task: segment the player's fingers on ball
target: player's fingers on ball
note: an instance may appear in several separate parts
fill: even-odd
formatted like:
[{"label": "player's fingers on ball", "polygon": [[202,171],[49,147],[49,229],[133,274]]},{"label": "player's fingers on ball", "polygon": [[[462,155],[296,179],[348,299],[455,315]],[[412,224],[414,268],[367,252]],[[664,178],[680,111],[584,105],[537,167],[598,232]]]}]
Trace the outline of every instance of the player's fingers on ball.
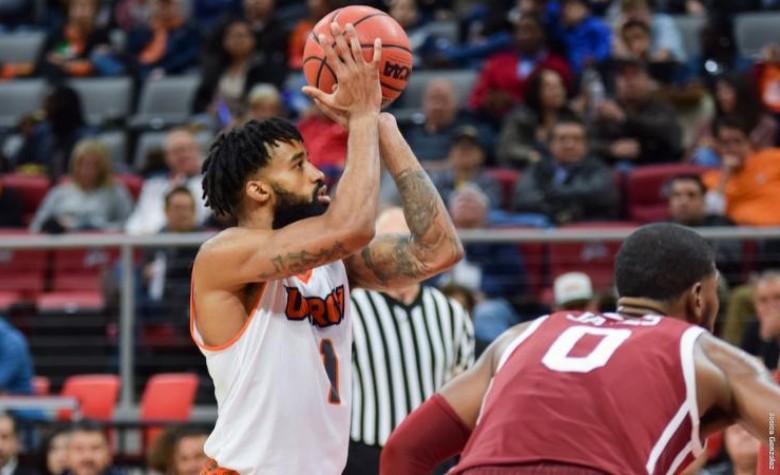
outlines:
[{"label": "player's fingers on ball", "polygon": [[375,38],[374,43],[373,55],[371,63],[375,66],[378,66],[381,59],[382,45],[381,38]]},{"label": "player's fingers on ball", "polygon": [[357,64],[361,64],[365,63],[362,53],[362,47],[361,47],[357,32],[353,24],[349,23],[346,28],[346,34],[349,40],[352,56]]},{"label": "player's fingers on ball", "polygon": [[327,39],[325,35],[319,35],[319,41],[322,48],[325,54],[327,64],[331,66],[337,76],[339,75],[342,69],[342,63],[339,59],[329,40]]},{"label": "player's fingers on ball", "polygon": [[333,22],[331,25],[334,37],[336,44],[336,52],[338,55],[340,62],[344,64],[354,63],[351,59],[351,53],[343,34],[339,28],[337,23]]},{"label": "player's fingers on ball", "polygon": [[323,91],[317,88],[310,86],[304,86],[301,90],[304,94],[316,101],[319,101],[321,97],[327,95]]}]

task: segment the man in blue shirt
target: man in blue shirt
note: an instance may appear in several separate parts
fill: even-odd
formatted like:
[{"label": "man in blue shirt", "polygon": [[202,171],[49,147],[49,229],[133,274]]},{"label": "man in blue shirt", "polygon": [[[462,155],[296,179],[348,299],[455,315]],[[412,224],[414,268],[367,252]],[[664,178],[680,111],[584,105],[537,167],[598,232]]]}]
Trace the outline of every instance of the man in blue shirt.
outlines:
[{"label": "man in blue shirt", "polygon": [[32,383],[34,370],[31,356],[26,339],[23,334],[4,319],[0,317],[0,394],[7,394],[30,395],[34,393]]}]

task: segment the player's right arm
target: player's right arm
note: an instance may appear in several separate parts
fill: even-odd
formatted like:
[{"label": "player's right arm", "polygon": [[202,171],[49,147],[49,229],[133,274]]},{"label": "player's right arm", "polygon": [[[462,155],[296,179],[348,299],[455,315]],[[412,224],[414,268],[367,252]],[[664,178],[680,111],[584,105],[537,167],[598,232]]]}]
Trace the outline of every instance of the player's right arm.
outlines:
[{"label": "player's right arm", "polygon": [[[714,430],[733,421],[740,423],[755,436],[764,442],[770,435],[770,417],[780,416],[780,388],[763,365],[755,358],[743,351],[706,333],[700,338],[698,347],[700,352],[696,359],[697,381],[699,385],[699,404],[707,409],[708,413],[718,416],[718,421],[710,426]],[[707,420],[707,413],[703,413],[703,422],[714,422]]]},{"label": "player's right arm", "polygon": [[516,326],[506,331],[487,348],[474,366],[450,381],[436,394],[411,413],[393,432],[382,450],[380,465],[380,474],[385,475],[403,474],[408,475],[427,475],[440,463],[461,452],[477,422],[484,398],[497,368],[499,360],[507,346],[530,325],[530,321]]},{"label": "player's right arm", "polygon": [[[232,228],[220,234],[203,245],[196,260],[196,286],[231,291],[240,289],[249,284],[284,278],[345,257],[364,247],[374,237],[374,223],[378,209],[379,168],[378,122],[381,100],[378,66],[382,45],[376,42],[372,62],[365,61],[354,28],[349,28],[344,36],[337,27],[333,30],[341,61],[327,41],[321,41],[329,62],[333,67],[341,87],[335,93],[317,95],[318,99],[342,110],[348,118],[349,135],[347,156],[340,185],[329,208],[322,216],[301,220],[277,230],[261,230],[241,228]],[[293,160],[290,167],[298,165]],[[311,166],[304,162],[301,166]]]}]

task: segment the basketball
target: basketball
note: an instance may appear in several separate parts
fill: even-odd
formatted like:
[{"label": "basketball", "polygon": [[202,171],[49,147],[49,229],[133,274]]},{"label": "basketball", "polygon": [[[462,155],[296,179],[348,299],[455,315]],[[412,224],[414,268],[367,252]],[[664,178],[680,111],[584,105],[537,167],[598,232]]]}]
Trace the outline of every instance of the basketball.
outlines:
[{"label": "basketball", "polygon": [[387,14],[375,8],[359,5],[354,5],[335,10],[324,17],[316,24],[305,45],[303,56],[303,70],[308,84],[321,90],[326,93],[331,93],[337,81],[333,70],[326,60],[324,51],[319,43],[318,36],[325,35],[335,49],[335,42],[329,26],[335,20],[343,32],[347,24],[352,23],[356,30],[366,61],[371,61],[373,54],[373,46],[375,38],[380,38],[382,42],[381,58],[379,64],[379,72],[383,98],[382,106],[386,106],[402,93],[408,82],[413,67],[413,55],[409,40],[404,30],[397,21]]}]

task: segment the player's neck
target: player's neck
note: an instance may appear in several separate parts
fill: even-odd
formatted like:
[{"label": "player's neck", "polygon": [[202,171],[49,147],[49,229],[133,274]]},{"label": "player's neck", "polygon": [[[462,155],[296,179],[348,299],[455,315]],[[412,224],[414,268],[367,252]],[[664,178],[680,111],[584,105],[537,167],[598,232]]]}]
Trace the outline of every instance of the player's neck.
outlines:
[{"label": "player's neck", "polygon": [[273,217],[267,213],[264,213],[259,211],[252,213],[247,213],[238,220],[238,226],[243,228],[254,229],[272,229],[273,225]]},{"label": "player's neck", "polygon": [[623,314],[631,316],[643,316],[648,314],[667,315],[668,313],[668,308],[663,304],[654,300],[645,298],[629,297],[622,297],[618,299],[617,306],[617,311],[619,314]]}]

